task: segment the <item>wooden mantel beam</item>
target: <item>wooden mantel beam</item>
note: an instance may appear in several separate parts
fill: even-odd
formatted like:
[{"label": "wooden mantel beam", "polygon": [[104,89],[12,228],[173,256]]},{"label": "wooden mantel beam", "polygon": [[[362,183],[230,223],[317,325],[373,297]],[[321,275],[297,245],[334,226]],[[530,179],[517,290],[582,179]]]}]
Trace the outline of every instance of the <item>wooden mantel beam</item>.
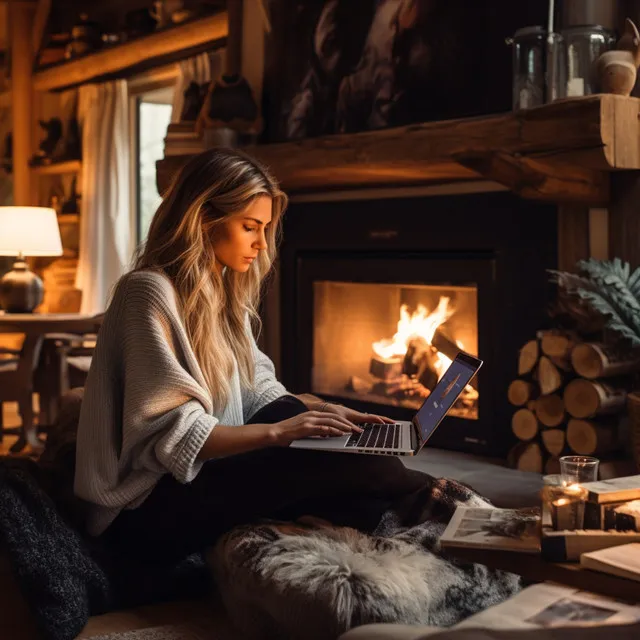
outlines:
[{"label": "wooden mantel beam", "polygon": [[[560,202],[583,202],[600,205],[608,199],[609,173],[618,170],[640,169],[640,99],[606,94],[565,100],[524,111],[491,116],[418,124],[384,130],[316,138],[253,147],[246,150],[270,167],[286,191],[295,192],[371,187],[410,186],[472,180],[482,177],[499,182],[525,196]],[[158,181],[162,192],[171,176],[187,158],[170,157],[158,163]]]}]

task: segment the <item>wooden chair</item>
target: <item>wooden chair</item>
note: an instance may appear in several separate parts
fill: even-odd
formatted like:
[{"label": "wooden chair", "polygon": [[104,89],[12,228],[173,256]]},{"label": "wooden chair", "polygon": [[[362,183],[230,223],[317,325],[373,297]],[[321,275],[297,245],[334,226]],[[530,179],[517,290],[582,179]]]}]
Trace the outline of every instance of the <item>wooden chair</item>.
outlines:
[{"label": "wooden chair", "polygon": [[46,334],[37,368],[34,373],[34,390],[39,394],[40,404],[40,425],[47,426],[53,424],[58,416],[60,399],[71,389],[77,387],[83,387],[90,366],[96,339],[95,333],[84,335],[63,333]]},{"label": "wooden chair", "polygon": [[[37,436],[37,426],[34,419],[33,402],[33,386],[32,379],[39,355],[39,350],[34,350],[34,357],[30,360],[24,357],[25,345],[28,347],[27,341],[33,338],[26,337],[21,350],[14,350],[0,347],[0,443],[6,435],[18,435],[18,440],[11,448],[12,453],[21,451],[27,442],[36,451],[41,449],[42,445]],[[6,402],[17,402],[22,423],[22,427],[12,428],[6,428],[3,423],[2,404]]]}]

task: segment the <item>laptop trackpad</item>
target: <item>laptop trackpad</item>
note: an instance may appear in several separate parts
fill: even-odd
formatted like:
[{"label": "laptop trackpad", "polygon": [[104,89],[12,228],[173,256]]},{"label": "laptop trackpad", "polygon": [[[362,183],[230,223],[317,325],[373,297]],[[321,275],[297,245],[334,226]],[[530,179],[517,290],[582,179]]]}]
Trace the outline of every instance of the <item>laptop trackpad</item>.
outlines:
[{"label": "laptop trackpad", "polygon": [[315,449],[320,449],[325,450],[328,448],[340,449],[344,448],[349,440],[350,435],[344,435],[346,436],[332,437],[313,437],[305,438],[293,441],[290,446],[294,448]]}]

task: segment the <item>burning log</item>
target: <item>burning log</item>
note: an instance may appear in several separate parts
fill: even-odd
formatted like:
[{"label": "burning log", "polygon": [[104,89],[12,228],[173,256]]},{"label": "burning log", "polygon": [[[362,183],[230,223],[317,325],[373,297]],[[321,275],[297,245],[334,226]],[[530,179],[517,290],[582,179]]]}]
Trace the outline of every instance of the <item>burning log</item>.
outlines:
[{"label": "burning log", "polygon": [[640,359],[635,355],[630,355],[610,346],[598,343],[584,343],[575,346],[571,354],[571,362],[577,374],[588,379],[616,376],[640,371]]},{"label": "burning log", "polygon": [[591,421],[576,419],[571,419],[567,426],[567,442],[570,448],[578,455],[600,455],[612,452],[618,448],[619,444],[617,425],[617,420],[609,421],[605,423],[598,423]]},{"label": "burning log", "polygon": [[528,409],[523,408],[514,413],[511,424],[513,432],[519,440],[526,441],[532,440],[537,435],[539,428],[539,423],[534,413]]},{"label": "burning log", "polygon": [[536,403],[535,412],[538,419],[545,427],[557,427],[565,420],[565,409],[564,402],[561,396],[557,394],[551,394],[546,396],[541,396]]},{"label": "burning log", "polygon": [[542,441],[545,448],[552,456],[560,456],[565,447],[566,435],[564,430],[560,429],[546,429],[542,431],[541,436]]},{"label": "burning log", "polygon": [[398,378],[403,372],[403,360],[401,357],[383,358],[376,354],[371,357],[369,371],[373,376],[382,380],[390,380]]},{"label": "burning log", "polygon": [[581,379],[571,381],[564,391],[564,401],[566,409],[573,418],[586,418],[601,414],[618,413],[624,410],[626,404],[627,392],[622,389],[616,389],[604,382]]},{"label": "burning log", "polygon": [[402,372],[411,377],[415,377],[422,385],[428,389],[433,389],[437,383],[439,378],[439,374],[437,368],[438,354],[437,350],[422,337],[417,337],[410,340],[407,346],[407,351],[402,364]]},{"label": "burning log", "polygon": [[372,390],[374,385],[368,381],[354,375],[350,377],[347,386],[347,390],[352,391],[356,393],[364,395],[370,393]]},{"label": "burning log", "polygon": [[520,351],[518,366],[518,374],[523,375],[531,373],[537,362],[539,355],[539,348],[537,340],[532,340],[525,344]]},{"label": "burning log", "polygon": [[508,389],[508,399],[511,404],[515,406],[524,406],[526,405],[537,396],[537,390],[534,384],[527,381],[518,379],[511,382]]}]

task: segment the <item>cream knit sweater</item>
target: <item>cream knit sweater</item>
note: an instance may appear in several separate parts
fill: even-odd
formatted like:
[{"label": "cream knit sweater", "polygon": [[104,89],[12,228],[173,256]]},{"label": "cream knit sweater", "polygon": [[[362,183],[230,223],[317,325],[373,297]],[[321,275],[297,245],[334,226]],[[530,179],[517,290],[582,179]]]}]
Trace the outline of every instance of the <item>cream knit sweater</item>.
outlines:
[{"label": "cream knit sweater", "polygon": [[93,535],[101,534],[124,508],[134,508],[144,501],[163,474],[170,473],[180,482],[187,483],[195,478],[203,464],[195,458],[216,424],[242,425],[263,406],[288,392],[276,379],[272,362],[257,347],[251,335],[256,357],[255,379],[252,388],[242,389],[236,366],[230,381],[230,396],[224,411],[215,413],[210,395],[183,326],[174,289],[169,279],[159,273],[143,271],[128,274],[121,279],[104,318],[85,388],[78,431],[75,483],[75,494],[89,503],[88,532]]}]

